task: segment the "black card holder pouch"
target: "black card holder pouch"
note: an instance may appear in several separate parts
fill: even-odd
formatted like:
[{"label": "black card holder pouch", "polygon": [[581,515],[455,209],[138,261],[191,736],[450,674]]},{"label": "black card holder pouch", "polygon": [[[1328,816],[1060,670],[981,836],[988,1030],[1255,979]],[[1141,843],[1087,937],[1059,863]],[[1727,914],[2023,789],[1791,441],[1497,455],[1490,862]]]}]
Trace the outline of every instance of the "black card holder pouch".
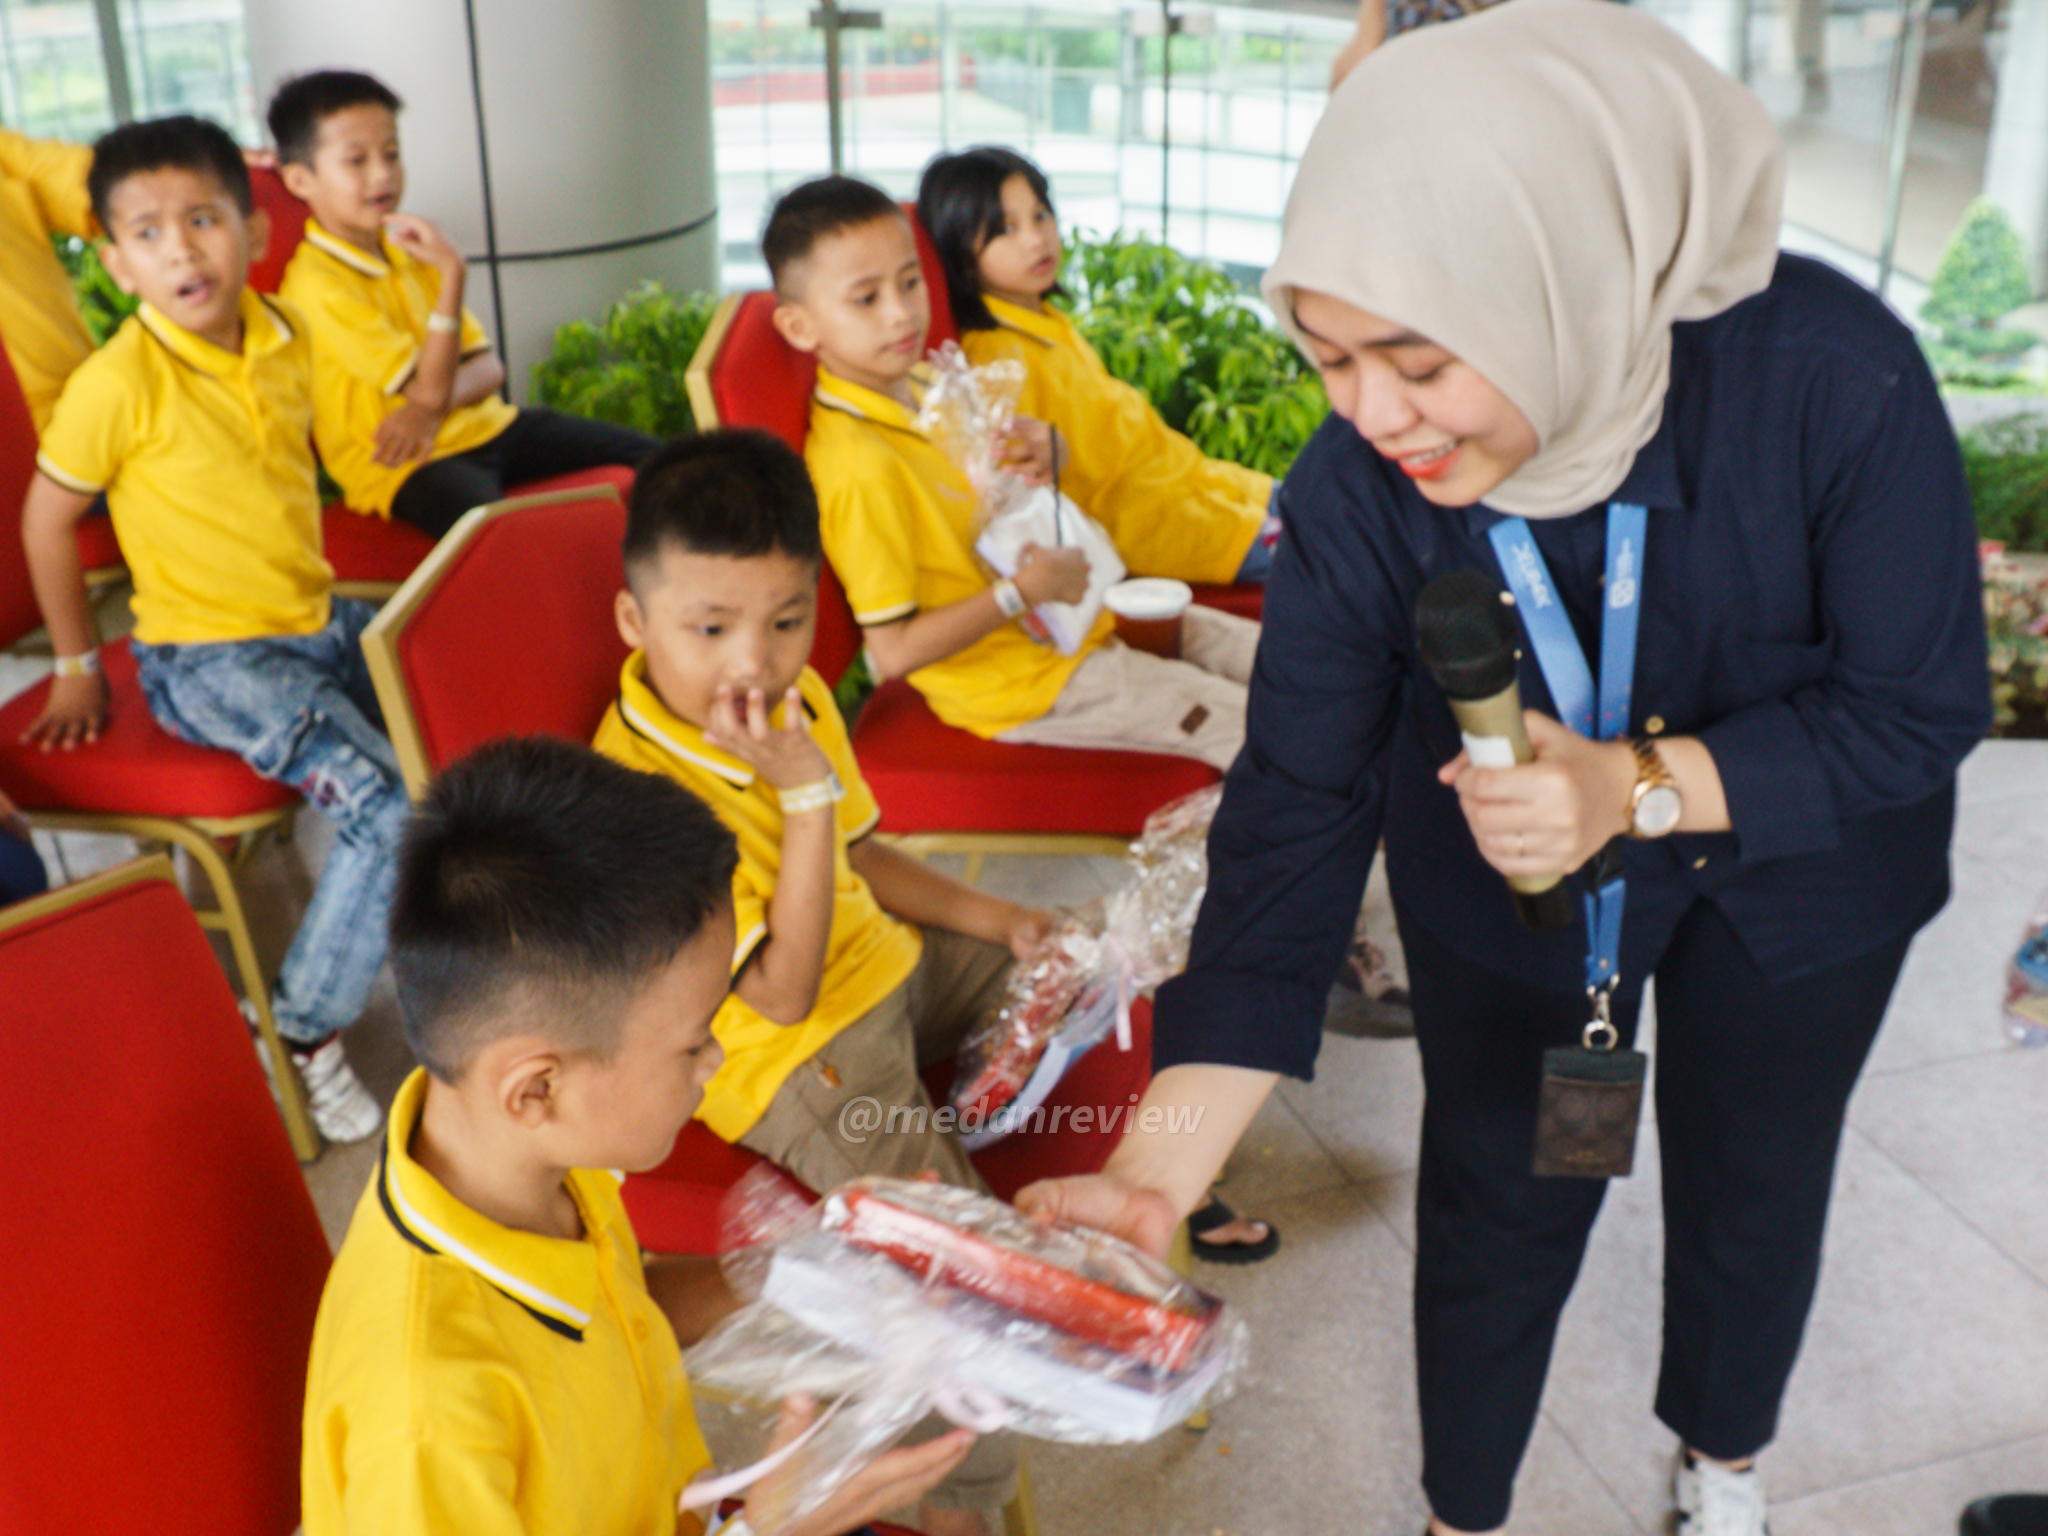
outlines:
[{"label": "black card holder pouch", "polygon": [[1550,1048],[1544,1054],[1536,1123],[1533,1170],[1536,1176],[1600,1178],[1626,1177],[1631,1173],[1648,1060],[1644,1053],[1630,1049],[1591,1050],[1580,1046]]}]

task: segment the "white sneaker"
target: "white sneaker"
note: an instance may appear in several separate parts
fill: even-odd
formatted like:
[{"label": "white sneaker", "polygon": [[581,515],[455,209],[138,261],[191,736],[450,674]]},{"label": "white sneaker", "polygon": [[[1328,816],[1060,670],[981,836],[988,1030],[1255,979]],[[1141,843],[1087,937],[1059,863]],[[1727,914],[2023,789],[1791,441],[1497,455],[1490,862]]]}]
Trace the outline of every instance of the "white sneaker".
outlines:
[{"label": "white sneaker", "polygon": [[1677,1507],[1676,1536],[1767,1536],[1765,1488],[1755,1468],[1736,1471],[1681,1451],[1674,1481],[1674,1494]]},{"label": "white sneaker", "polygon": [[290,1054],[304,1084],[312,1117],[318,1130],[329,1142],[346,1143],[359,1141],[375,1134],[383,1122],[383,1109],[350,1069],[338,1033],[306,1051],[291,1049]]},{"label": "white sneaker", "polygon": [[[359,1141],[375,1133],[383,1121],[383,1110],[349,1067],[338,1032],[317,1045],[301,1050],[287,1040],[287,1048],[304,1084],[310,1112],[316,1128],[327,1141],[338,1143]],[[246,998],[239,1006],[254,1035],[259,1058],[270,1081],[273,1099],[280,1096],[267,1042],[256,1030],[256,1009]]]}]

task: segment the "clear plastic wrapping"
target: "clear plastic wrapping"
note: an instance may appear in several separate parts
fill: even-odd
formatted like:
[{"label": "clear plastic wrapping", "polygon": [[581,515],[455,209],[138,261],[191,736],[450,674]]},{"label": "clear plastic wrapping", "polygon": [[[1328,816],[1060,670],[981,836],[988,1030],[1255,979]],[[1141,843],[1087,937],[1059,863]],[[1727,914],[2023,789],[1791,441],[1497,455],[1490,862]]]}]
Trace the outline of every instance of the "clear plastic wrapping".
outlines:
[{"label": "clear plastic wrapping", "polygon": [[933,353],[916,423],[967,476],[978,498],[979,522],[975,551],[997,577],[1015,577],[1026,545],[1080,547],[1088,561],[1088,588],[1079,603],[1040,603],[1019,621],[1034,638],[1067,654],[1076,653],[1102,610],[1106,591],[1125,576],[1125,567],[1105,529],[1053,486],[1033,485],[1003,465],[1003,444],[1013,424],[1025,374],[1021,362],[999,358],[976,368],[956,343],[948,342]]},{"label": "clear plastic wrapping", "polygon": [[[1229,1391],[1242,1367],[1247,1341],[1242,1321],[1220,1299],[1117,1239],[1088,1230],[1042,1226],[988,1195],[934,1183],[868,1177],[836,1189],[773,1242],[728,1259],[731,1283],[752,1301],[688,1352],[687,1371],[695,1389],[763,1404],[800,1391],[828,1406],[795,1458],[799,1493],[784,1519],[800,1518],[933,1409],[985,1433],[1000,1428],[1067,1443],[1129,1443],[1153,1437]],[[741,1213],[742,1229],[762,1231],[762,1213]],[[742,1201],[761,1189],[742,1183]]]},{"label": "clear plastic wrapping", "polygon": [[1185,969],[1189,940],[1207,881],[1206,838],[1222,792],[1219,784],[1184,797],[1152,814],[1126,860],[1130,878],[1097,906],[1067,915],[1033,954],[1013,967],[1002,1001],[963,1040],[949,1101],[957,1112],[963,1144],[972,1150],[1001,1138],[1048,1094],[1071,1063],[1127,1020],[1130,999]]}]

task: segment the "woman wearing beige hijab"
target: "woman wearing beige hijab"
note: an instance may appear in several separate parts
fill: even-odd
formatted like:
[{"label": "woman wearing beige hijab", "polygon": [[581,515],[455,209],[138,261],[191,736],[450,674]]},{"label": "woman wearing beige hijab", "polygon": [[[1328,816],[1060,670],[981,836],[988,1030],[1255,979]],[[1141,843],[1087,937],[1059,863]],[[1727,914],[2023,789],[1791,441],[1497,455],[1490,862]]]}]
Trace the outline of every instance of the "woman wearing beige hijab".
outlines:
[{"label": "woman wearing beige hijab", "polygon": [[[1381,831],[1407,958],[1427,1094],[1418,1167],[1415,1318],[1425,1488],[1435,1532],[1503,1529],[1556,1332],[1605,1188],[1636,1122],[1629,1049],[1645,982],[1657,980],[1656,1131],[1666,1230],[1662,1358],[1654,1412],[1676,1435],[1678,1528],[1686,1536],[1765,1536],[1765,1497],[1752,1460],[1770,1440],[1811,1302],[1842,1116],[1913,935],[1946,899],[1956,766],[1988,725],[1984,640],[1970,509],[1952,432],[1914,338],[1865,291],[1827,267],[1776,252],[1783,159],[1763,107],[1653,18],[1602,0],[1519,0],[1376,52],[1339,88],[1302,161],[1265,296],[1321,370],[1334,410],[1285,480],[1286,524],[1250,696],[1248,735],[1211,835],[1211,880],[1187,972],[1159,992],[1151,1104],[1204,1106],[1196,1133],[1131,1134],[1103,1178],[1038,1185],[1025,1202],[1158,1244],[1195,1203],[1279,1074],[1312,1075],[1325,990]],[[1484,577],[1483,613],[1506,577],[1522,585],[1513,631],[1533,763],[1478,767],[1417,648],[1416,599],[1431,580],[1461,570]],[[1606,896],[1562,932],[1520,924],[1502,876]],[[1622,1105],[1601,1137],[1574,1134],[1587,1102]]]}]

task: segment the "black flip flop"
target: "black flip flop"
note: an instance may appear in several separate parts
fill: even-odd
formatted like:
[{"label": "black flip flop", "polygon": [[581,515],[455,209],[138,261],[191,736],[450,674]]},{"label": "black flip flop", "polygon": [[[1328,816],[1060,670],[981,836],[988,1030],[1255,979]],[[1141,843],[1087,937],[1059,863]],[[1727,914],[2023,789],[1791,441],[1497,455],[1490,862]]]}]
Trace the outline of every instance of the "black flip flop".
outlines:
[{"label": "black flip flop", "polygon": [[1195,1256],[1207,1262],[1234,1265],[1259,1263],[1278,1251],[1281,1235],[1272,1224],[1260,1218],[1251,1218],[1266,1227],[1266,1236],[1256,1243],[1210,1242],[1203,1235],[1238,1219],[1237,1213],[1218,1198],[1213,1197],[1187,1218],[1191,1249]]}]

